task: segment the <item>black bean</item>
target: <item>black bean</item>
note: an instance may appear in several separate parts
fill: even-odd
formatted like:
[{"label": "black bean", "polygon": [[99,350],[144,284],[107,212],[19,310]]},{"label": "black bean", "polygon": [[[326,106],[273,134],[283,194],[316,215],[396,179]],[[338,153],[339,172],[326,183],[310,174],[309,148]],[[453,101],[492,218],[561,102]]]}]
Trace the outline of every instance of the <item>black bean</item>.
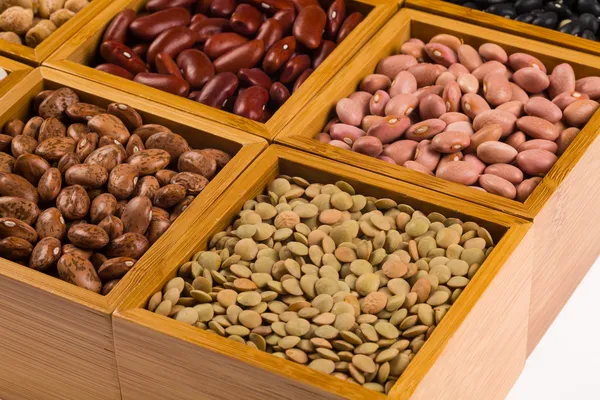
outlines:
[{"label": "black bean", "polygon": [[561,27],[559,30],[561,32],[577,36],[582,32],[581,25],[580,27],[579,21],[575,20]]},{"label": "black bean", "polygon": [[584,30],[582,34],[581,33],[581,37],[587,39],[596,41],[596,35],[592,32],[588,30]]},{"label": "black bean", "polygon": [[503,3],[506,1],[504,0],[474,0],[474,2],[480,4],[486,8],[486,6]]},{"label": "black bean", "polygon": [[528,13],[529,12],[536,9],[541,9],[543,6],[543,1],[541,0],[517,0],[515,3],[515,9],[518,14]]},{"label": "black bean", "polygon": [[592,14],[588,13],[584,13],[579,16],[579,20],[582,28],[584,30],[588,30],[594,33],[597,33],[600,24],[597,17]]},{"label": "black bean", "polygon": [[560,19],[571,18],[575,15],[572,10],[558,2],[551,2],[546,4],[545,9],[546,11],[550,12],[554,12],[558,15]]},{"label": "black bean", "polygon": [[516,16],[516,12],[514,8],[513,4],[507,3],[503,3],[499,4],[493,5],[485,9],[485,12],[487,12],[507,18],[513,18]]},{"label": "black bean", "polygon": [[577,5],[577,10],[580,14],[589,13],[590,13],[598,17],[600,16],[600,4],[595,0],[578,0]]},{"label": "black bean", "polygon": [[558,16],[553,12],[547,12],[537,16],[532,22],[532,24],[544,27],[553,29],[557,27],[558,21]]},{"label": "black bean", "polygon": [[542,9],[535,9],[531,11],[532,16],[533,15],[537,15],[536,16],[544,13],[546,11]]}]

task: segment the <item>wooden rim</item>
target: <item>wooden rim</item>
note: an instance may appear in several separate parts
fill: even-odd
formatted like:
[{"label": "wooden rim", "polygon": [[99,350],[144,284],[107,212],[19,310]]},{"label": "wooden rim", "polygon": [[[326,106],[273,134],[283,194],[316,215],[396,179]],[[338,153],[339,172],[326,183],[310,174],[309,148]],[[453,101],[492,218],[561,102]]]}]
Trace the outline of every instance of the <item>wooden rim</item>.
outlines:
[{"label": "wooden rim", "polygon": [[[408,203],[415,201],[426,204],[434,208],[441,206],[445,209],[475,220],[483,219],[498,227],[502,227],[506,232],[474,278],[423,347],[393,390],[389,397],[409,398],[429,369],[436,361],[455,332],[468,315],[524,237],[531,225],[525,220],[422,188],[330,160],[277,145],[271,145],[238,179],[222,196],[215,208],[204,217],[206,221],[203,225],[194,227],[188,238],[183,238],[169,254],[158,256],[145,266],[153,272],[144,274],[144,278],[115,312],[114,318],[124,320],[238,360],[246,364],[288,377],[293,376],[295,380],[345,398],[355,399],[372,398],[384,398],[384,396],[357,386],[350,386],[334,377],[321,374],[299,365],[289,362],[218,336],[153,313],[141,308],[152,294],[161,289],[165,282],[174,276],[179,265],[190,258],[181,253],[191,254],[204,248],[212,235],[227,226],[246,200],[260,193],[269,179],[275,177],[282,165],[289,170],[294,170],[300,165],[313,176],[323,176],[328,181],[335,177],[388,193],[390,197],[402,198]],[[235,199],[230,202],[223,199]]]},{"label": "wooden rim", "polygon": [[163,116],[165,120],[190,127],[207,140],[212,137],[225,141],[238,148],[237,153],[228,164],[209,184],[184,213],[184,218],[179,218],[165,234],[150,249],[138,263],[107,296],[94,293],[38,271],[33,270],[4,259],[0,263],[0,274],[77,303],[81,303],[97,311],[110,314],[122,299],[126,297],[130,286],[136,286],[137,275],[148,257],[169,247],[169,241],[177,241],[178,231],[186,231],[188,225],[197,223],[221,194],[267,145],[264,140],[207,120],[202,120],[190,115],[156,104],[148,102],[129,94],[58,71],[42,67],[35,70],[24,80],[12,88],[7,94],[5,100],[0,105],[0,122],[3,124],[29,108],[29,93],[38,93],[47,83],[70,87],[78,92],[108,101],[126,103],[142,113]]},{"label": "wooden rim", "polygon": [[[600,57],[578,52],[488,29],[411,9],[403,8],[377,33],[312,101],[306,108],[302,115],[295,117],[282,133],[276,137],[276,142],[316,154],[336,159],[409,182],[528,219],[534,218],[575,165],[590,145],[598,136],[600,128],[600,110],[596,113],[527,200],[523,203],[495,195],[414,171],[404,167],[383,162],[370,157],[318,142],[312,138],[320,132],[314,131],[325,125],[322,121],[324,113],[334,108],[337,101],[353,92],[346,89],[343,84],[349,80],[358,81],[374,71],[375,66],[381,57],[391,54],[390,50],[398,51],[401,43],[410,37],[410,30],[417,28],[420,36],[432,36],[431,29],[438,28],[435,32],[442,31],[472,40],[477,43],[485,41],[497,43],[511,51],[524,50],[543,60],[550,60],[554,65],[560,61],[568,61],[586,76],[593,73],[600,76]],[[407,33],[401,29],[410,29]]]},{"label": "wooden rim", "polygon": [[140,10],[145,0],[116,0],[103,10],[73,37],[48,58],[44,65],[61,70],[135,94],[146,99],[170,105],[171,107],[239,129],[246,131],[271,141],[289,123],[293,116],[302,111],[304,107],[333,76],[359,49],[394,13],[399,8],[397,3],[382,2],[378,0],[349,0],[363,8],[368,7],[372,9],[363,21],[334,51],[325,61],[274,115],[266,124],[254,121],[177,96],[99,71],[85,65],[86,60],[95,54],[104,29],[116,14],[126,7]]}]

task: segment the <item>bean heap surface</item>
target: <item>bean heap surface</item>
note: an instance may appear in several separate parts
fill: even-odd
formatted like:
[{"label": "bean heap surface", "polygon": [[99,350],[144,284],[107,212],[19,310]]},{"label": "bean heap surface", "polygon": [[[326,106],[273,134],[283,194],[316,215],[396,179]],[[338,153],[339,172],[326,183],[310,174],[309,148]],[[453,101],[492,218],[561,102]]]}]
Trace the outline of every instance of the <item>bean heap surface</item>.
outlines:
[{"label": "bean heap surface", "polygon": [[326,11],[316,0],[253,0],[243,3],[232,0],[197,1],[193,0],[153,0],[146,2],[146,12],[139,14],[129,8],[117,15],[105,31],[99,53],[104,63],[95,68],[144,84],[261,122],[267,121],[271,116],[364,18],[360,12],[346,12],[345,0],[335,0]]},{"label": "bean heap surface", "polygon": [[479,0],[475,1],[463,0],[445,0],[453,3],[476,9],[519,21],[529,23],[587,39],[597,41],[599,37],[600,11],[600,5],[597,0],[519,0],[515,1],[497,0]]},{"label": "bean heap surface", "polygon": [[572,66],[566,63],[555,66],[551,73],[538,58],[524,53],[507,54],[499,45],[484,43],[477,49],[448,34],[439,34],[427,44],[413,38],[401,45],[401,54],[388,56],[378,63],[375,73],[365,77],[360,84],[359,90],[336,104],[337,117],[330,121],[316,140],[377,158],[384,161],[512,199],[525,201],[599,107],[600,91],[600,77],[584,77],[577,80]]},{"label": "bean heap surface", "polygon": [[0,136],[0,256],[52,275],[95,292],[107,294],[204,188],[210,180],[230,159],[229,155],[218,149],[193,150],[184,138],[161,125],[144,124],[139,113],[127,105],[113,102],[106,109],[79,101],[78,95],[68,87],[40,92],[32,102],[37,115],[27,121],[15,120],[6,123]]},{"label": "bean heap surface", "polygon": [[0,40],[4,40],[16,44],[24,44],[30,47],[35,47],[46,39],[58,28],[89,4],[89,0],[0,0]]},{"label": "bean heap surface", "polygon": [[150,298],[147,307],[151,311],[164,315],[319,371],[379,392],[388,392],[469,282],[493,248],[494,242],[488,231],[474,222],[466,222],[434,212],[428,215],[388,198],[374,198],[357,194],[350,184],[340,181],[335,184],[312,184],[300,177],[281,176],[269,183],[267,193],[247,202],[231,226],[211,239],[208,251],[200,251],[178,269],[178,275]]}]

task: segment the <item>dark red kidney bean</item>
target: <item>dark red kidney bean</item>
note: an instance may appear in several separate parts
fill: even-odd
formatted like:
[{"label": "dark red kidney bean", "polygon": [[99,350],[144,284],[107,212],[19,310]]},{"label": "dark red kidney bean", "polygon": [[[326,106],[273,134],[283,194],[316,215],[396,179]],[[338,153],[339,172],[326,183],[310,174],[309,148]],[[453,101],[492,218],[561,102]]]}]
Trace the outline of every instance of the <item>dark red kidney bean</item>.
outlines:
[{"label": "dark red kidney bean", "polygon": [[196,43],[204,43],[212,36],[230,29],[229,20],[222,18],[207,18],[194,23],[192,23],[189,27],[196,35]]},{"label": "dark red kidney bean", "polygon": [[115,64],[129,71],[134,75],[141,72],[147,72],[148,70],[144,62],[130,48],[121,43],[110,41],[106,41],[100,47],[100,53],[104,60],[111,64]]},{"label": "dark red kidney bean", "polygon": [[253,6],[248,4],[239,4],[230,18],[230,25],[233,31],[243,35],[249,36],[253,35],[257,32],[263,21],[263,14]]},{"label": "dark red kidney bean", "polygon": [[324,40],[319,47],[315,52],[313,58],[313,68],[315,69],[324,62],[327,57],[333,52],[338,45],[332,41]]},{"label": "dark red kidney bean", "polygon": [[101,42],[112,41],[124,44],[127,38],[127,31],[129,26],[131,22],[135,20],[136,16],[136,12],[132,9],[127,9],[123,10],[115,16],[104,32]]},{"label": "dark red kidney bean", "polygon": [[247,0],[245,1],[253,5],[257,8],[265,12],[268,12],[272,14],[285,9],[294,9],[294,4],[287,0]]},{"label": "dark red kidney bean", "polygon": [[213,0],[210,5],[209,10],[210,8],[210,14],[215,17],[219,17],[228,18],[232,15],[236,7],[236,0]]},{"label": "dark red kidney bean", "polygon": [[292,57],[296,49],[296,40],[294,36],[289,36],[274,44],[267,52],[263,60],[262,66],[264,71],[269,74],[275,73],[285,63]]},{"label": "dark red kidney bean", "polygon": [[268,90],[260,86],[253,86],[251,87],[240,91],[234,105],[233,112],[238,115],[257,121],[261,121],[263,118],[266,105],[269,99],[269,95]]},{"label": "dark red kidney bean", "polygon": [[147,54],[147,53],[150,43],[140,43],[131,48],[140,58],[145,59]]},{"label": "dark red kidney bean", "polygon": [[338,32],[337,41],[338,44],[344,40],[350,33],[354,28],[360,24],[364,18],[360,12],[354,12],[347,17],[344,21]]},{"label": "dark red kidney bean", "polygon": [[271,86],[269,90],[269,94],[270,98],[275,105],[279,107],[285,103],[290,96],[290,93],[287,87],[280,82],[274,82]]},{"label": "dark red kidney bean", "polygon": [[134,76],[132,73],[121,67],[115,64],[105,63],[106,64],[101,64],[96,66],[95,69],[115,75],[129,80],[133,80]]},{"label": "dark red kidney bean", "polygon": [[282,39],[284,30],[281,23],[277,19],[271,18],[265,21],[260,27],[256,39],[262,40],[264,44],[264,49],[269,50],[272,45],[278,41]]},{"label": "dark red kidney bean", "polygon": [[187,97],[190,88],[188,82],[171,75],[152,73],[140,73],[135,76],[134,81],[151,87],[184,97]]},{"label": "dark red kidney bean", "polygon": [[249,68],[242,68],[237,75],[239,81],[242,85],[247,87],[252,86],[261,86],[268,90],[270,87],[272,82],[270,77],[262,70],[259,68],[247,69]]},{"label": "dark red kidney bean", "polygon": [[296,92],[298,89],[304,82],[314,71],[314,69],[307,69],[301,74],[295,82],[292,91],[292,93]]},{"label": "dark red kidney bean", "polygon": [[290,32],[294,23],[296,17],[296,13],[294,9],[283,9],[274,14],[273,19],[279,21],[282,27],[284,34],[286,34]]},{"label": "dark red kidney bean", "polygon": [[197,13],[192,16],[190,23],[192,24],[202,20],[204,20],[208,18],[207,16],[201,13]]},{"label": "dark red kidney bean", "polygon": [[148,51],[147,61],[152,65],[154,64],[156,56],[160,53],[164,52],[174,58],[182,51],[192,47],[196,40],[196,36],[193,30],[186,27],[175,27],[167,30],[158,35],[151,44]]},{"label": "dark red kidney bean", "polygon": [[311,60],[309,56],[305,54],[299,54],[292,57],[285,65],[281,73],[280,77],[280,81],[285,84],[291,83],[297,79],[306,69],[310,68],[311,64]]},{"label": "dark red kidney bean", "polygon": [[207,14],[208,11],[212,2],[212,0],[198,0],[198,2],[196,6],[195,11],[197,13]]},{"label": "dark red kidney bean", "polygon": [[196,101],[206,105],[220,109],[222,109],[227,99],[233,96],[238,86],[238,79],[235,74],[228,72],[224,72],[216,75],[208,81],[196,98]]},{"label": "dark red kidney bean", "polygon": [[231,72],[235,73],[243,68],[252,68],[260,61],[264,53],[264,43],[260,40],[253,40],[229,51],[218,58],[214,62],[214,67],[217,72]]},{"label": "dark red kidney bean", "polygon": [[170,28],[181,26],[185,26],[189,24],[191,20],[191,14],[187,9],[180,7],[174,7],[161,10],[148,15],[136,18],[129,26],[130,31],[137,37],[143,40],[151,41],[164,31]]},{"label": "dark red kidney bean", "polygon": [[311,6],[319,6],[319,4],[317,0],[291,0],[291,1],[294,5],[296,10],[299,12],[303,9],[308,7]]},{"label": "dark red kidney bean", "polygon": [[188,7],[194,4],[197,0],[148,0],[146,4],[146,9],[152,12],[161,10],[166,8],[179,7]]},{"label": "dark red kidney bean", "polygon": [[181,79],[184,79],[180,70],[180,69],[171,56],[166,53],[159,53],[156,57],[155,62],[158,73],[163,74],[172,75]]},{"label": "dark red kidney bean", "polygon": [[293,25],[293,34],[298,41],[310,49],[317,49],[321,43],[323,31],[327,22],[327,16],[322,8],[317,5],[312,5],[302,9],[296,18]]},{"label": "dark red kidney bean", "polygon": [[344,0],[335,0],[330,6],[327,13],[327,23],[325,32],[328,37],[334,40],[337,36],[337,34],[345,18],[345,12],[346,12]]},{"label": "dark red kidney bean", "polygon": [[188,49],[181,52],[178,56],[176,61],[185,79],[190,84],[190,88],[199,89],[205,85],[215,74],[215,69],[208,56],[201,51],[196,49]]},{"label": "dark red kidney bean", "polygon": [[248,42],[248,39],[236,33],[232,32],[224,32],[215,34],[208,39],[205,43],[203,49],[204,53],[211,59],[215,59],[232,49]]}]

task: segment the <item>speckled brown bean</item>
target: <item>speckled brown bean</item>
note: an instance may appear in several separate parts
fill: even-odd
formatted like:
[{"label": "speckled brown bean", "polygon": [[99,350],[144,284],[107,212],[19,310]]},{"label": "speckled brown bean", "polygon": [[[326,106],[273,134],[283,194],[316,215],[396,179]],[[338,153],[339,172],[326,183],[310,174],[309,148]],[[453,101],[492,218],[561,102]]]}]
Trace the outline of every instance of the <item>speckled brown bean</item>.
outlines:
[{"label": "speckled brown bean", "polygon": [[65,110],[72,104],[79,102],[79,98],[75,92],[72,89],[63,87],[52,92],[47,95],[38,107],[38,114],[44,119],[53,117],[57,118],[61,118]]},{"label": "speckled brown bean", "polygon": [[146,236],[149,241],[151,245],[153,244],[167,231],[171,224],[171,221],[167,219],[155,219],[151,221],[151,222],[147,231]]},{"label": "speckled brown bean", "polygon": [[10,152],[11,144],[13,137],[8,135],[0,134],[0,152],[1,152],[5,153]]},{"label": "speckled brown bean", "polygon": [[96,270],[108,259],[104,254],[97,252],[95,252],[90,259]]},{"label": "speckled brown bean", "polygon": [[140,152],[141,151],[145,150],[145,147],[143,142],[139,136],[134,134],[135,135],[131,135],[128,141],[125,149],[126,149],[127,156],[129,157]]},{"label": "speckled brown bean", "polygon": [[41,213],[36,222],[35,228],[39,238],[52,237],[62,241],[66,233],[66,224],[64,219],[60,212],[57,208],[48,208]]},{"label": "speckled brown bean", "polygon": [[17,158],[13,167],[14,172],[29,181],[33,185],[37,185],[41,177],[52,166],[44,159],[34,154],[23,154]]},{"label": "speckled brown bean", "polygon": [[124,232],[132,232],[142,234],[142,235],[146,233],[152,217],[152,202],[147,196],[137,196],[130,200],[122,213],[121,219],[124,227]]},{"label": "speckled brown bean", "polygon": [[44,121],[44,119],[38,116],[36,116],[29,119],[29,120],[25,125],[22,132],[23,135],[29,136],[37,140],[39,133],[40,126],[41,126]]},{"label": "speckled brown bean", "polygon": [[110,215],[102,219],[97,225],[106,232],[110,240],[114,240],[115,238],[119,237],[123,234],[124,230],[124,226],[120,218],[114,215]]},{"label": "speckled brown bean", "polygon": [[88,213],[90,206],[90,199],[87,193],[83,187],[79,185],[74,185],[63,188],[56,199],[56,205],[58,209],[64,217],[70,220],[78,220],[84,218]]},{"label": "speckled brown bean", "polygon": [[169,212],[159,207],[153,206],[152,211],[152,221],[160,219],[165,219],[170,220],[170,217]]},{"label": "speckled brown bean", "polygon": [[[106,109],[92,104],[78,102],[70,105],[65,111],[66,115],[71,119],[77,122],[87,122],[95,116],[101,114],[106,113]],[[40,129],[40,135],[43,129],[43,125]]]},{"label": "speckled brown bean", "polygon": [[98,274],[102,281],[110,281],[122,277],[135,265],[136,261],[135,259],[128,257],[117,257],[115,258],[108,259],[98,268]]},{"label": "speckled brown bean", "polygon": [[160,132],[151,136],[146,140],[145,145],[147,149],[159,149],[164,150],[170,154],[170,160],[176,161],[180,155],[189,150],[189,145],[186,139],[177,134],[169,132]]},{"label": "speckled brown bean", "polygon": [[217,164],[215,159],[195,150],[191,150],[181,155],[178,161],[178,169],[182,172],[193,172],[201,175],[208,179],[212,178],[216,172]]},{"label": "speckled brown bean", "polygon": [[63,255],[68,254],[76,255],[83,258],[89,260],[92,256],[94,251],[81,249],[72,244],[66,244],[62,246],[62,253]]},{"label": "speckled brown bean", "polygon": [[45,237],[38,242],[31,253],[29,260],[29,267],[36,270],[43,271],[55,265],[62,255],[61,242],[57,239],[53,237]]},{"label": "speckled brown bean", "polygon": [[70,254],[65,254],[58,260],[57,267],[59,277],[63,280],[92,291],[98,293],[101,291],[102,284],[93,266],[90,261],[76,254]]},{"label": "speckled brown bean", "polygon": [[68,230],[67,236],[71,243],[80,248],[84,249],[97,250],[102,248],[108,244],[109,240],[108,234],[101,228],[99,226],[85,223],[74,225]]},{"label": "speckled brown bean", "polygon": [[178,203],[185,198],[186,194],[186,189],[184,186],[177,184],[170,184],[163,187],[157,191],[155,195],[153,200],[153,204],[158,207],[164,208],[168,208],[173,206]]},{"label": "speckled brown bean", "polygon": [[153,176],[144,176],[138,180],[138,182],[132,196],[145,196],[151,199],[153,199],[155,193],[160,187],[158,180]]},{"label": "speckled brown bean", "polygon": [[23,121],[16,119],[11,121],[10,121],[5,124],[2,130],[3,134],[4,134],[11,137],[15,137],[22,134],[25,124]]},{"label": "speckled brown bean", "polygon": [[229,161],[231,161],[231,156],[225,152],[221,150],[212,148],[208,148],[195,151],[207,157],[212,158],[216,161],[217,166],[218,170],[224,168]]},{"label": "speckled brown bean", "polygon": [[109,258],[122,257],[128,257],[138,259],[146,252],[149,247],[148,239],[144,236],[136,233],[125,233],[110,242],[106,249],[105,253]]},{"label": "speckled brown bean", "polygon": [[161,188],[162,187],[168,185],[173,177],[178,174],[176,173],[178,172],[171,170],[165,169],[156,172],[155,177],[157,180]]},{"label": "speckled brown bean", "polygon": [[75,141],[69,137],[52,137],[45,140],[38,145],[35,151],[35,154],[40,156],[51,162],[57,161],[63,156],[68,153],[71,153],[75,151]]},{"label": "speckled brown bean", "polygon": [[16,158],[24,154],[29,154],[33,153],[38,145],[38,142],[33,138],[29,136],[24,135],[20,135],[12,139],[10,148],[12,155]]},{"label": "speckled brown bean", "polygon": [[108,113],[115,116],[121,120],[129,131],[134,131],[141,126],[142,126],[143,122],[141,115],[137,111],[131,107],[125,104],[121,103],[112,103],[108,105],[107,110]]},{"label": "speckled brown bean", "polygon": [[15,160],[15,158],[8,154],[4,152],[0,152],[0,172],[11,173],[12,173]]},{"label": "speckled brown bean", "polygon": [[43,101],[45,101],[50,95],[54,93],[54,90],[44,90],[35,95],[32,102],[32,106],[34,111],[37,112],[39,111],[39,107]]},{"label": "speckled brown bean", "polygon": [[39,197],[36,189],[29,181],[18,175],[5,172],[0,172],[0,195],[5,196],[10,196],[19,197],[31,201],[36,204],[38,203]]},{"label": "speckled brown bean", "polygon": [[103,220],[105,217],[109,216],[114,215],[117,207],[117,200],[112,194],[108,193],[103,193],[95,198],[92,202],[90,208],[90,219],[92,223],[96,224]]},{"label": "speckled brown bean", "polygon": [[107,190],[119,200],[128,198],[133,192],[137,183],[139,174],[138,173],[138,169],[135,165],[129,164],[119,164],[110,173],[108,180]]},{"label": "speckled brown bean", "polygon": [[18,197],[6,196],[2,196],[0,199],[0,218],[7,217],[18,219],[29,225],[33,225],[40,213],[40,211],[36,204],[30,201]]},{"label": "speckled brown bean", "polygon": [[170,215],[169,218],[170,221],[173,222],[186,210],[187,210],[193,201],[194,200],[194,196],[186,196],[186,197],[174,206]]},{"label": "speckled brown bean", "polygon": [[147,124],[139,127],[132,133],[139,136],[144,142],[151,136],[156,133],[161,132],[171,132],[171,130],[163,125],[153,124]]},{"label": "speckled brown bean", "polygon": [[27,260],[31,253],[34,246],[29,242],[21,238],[11,236],[0,240],[0,257],[2,257],[14,261],[22,261]]},{"label": "speckled brown bean", "polygon": [[98,146],[99,138],[96,133],[88,133],[81,139],[79,141],[76,146],[75,153],[78,157],[79,161],[82,162],[86,160],[89,155],[96,150]]},{"label": "speckled brown bean", "polygon": [[130,136],[130,134],[124,123],[116,116],[109,114],[101,114],[94,117],[88,121],[88,128],[93,132],[97,133],[99,137],[107,136],[115,140],[118,140],[122,145],[126,144]]},{"label": "speckled brown bean", "polygon": [[51,168],[46,170],[39,180],[37,187],[38,192],[41,200],[45,202],[53,201],[57,197],[60,192],[62,185],[62,176],[60,171],[56,168]]},{"label": "speckled brown bean", "polygon": [[171,160],[170,154],[166,150],[158,149],[146,149],[130,157],[127,161],[131,166],[135,167],[140,176],[153,174],[167,166]]},{"label": "speckled brown bean", "polygon": [[80,123],[74,123],[69,125],[67,129],[67,136],[70,137],[77,142],[78,142],[85,137],[88,133],[89,135],[90,131],[86,124]]},{"label": "speckled brown bean", "polygon": [[22,221],[18,219],[9,217],[0,218],[0,238],[12,237],[18,237],[22,239],[26,240],[33,244],[37,242],[38,236],[36,230],[29,225]]},{"label": "speckled brown bean", "polygon": [[202,175],[190,172],[181,172],[176,175],[171,179],[170,183],[182,185],[186,188],[188,194],[195,196],[197,195],[208,185],[209,181]]},{"label": "speckled brown bean", "polygon": [[102,187],[108,181],[108,173],[106,169],[100,165],[90,164],[80,164],[70,167],[65,173],[65,180],[68,185],[80,185],[87,189],[93,189]]}]

